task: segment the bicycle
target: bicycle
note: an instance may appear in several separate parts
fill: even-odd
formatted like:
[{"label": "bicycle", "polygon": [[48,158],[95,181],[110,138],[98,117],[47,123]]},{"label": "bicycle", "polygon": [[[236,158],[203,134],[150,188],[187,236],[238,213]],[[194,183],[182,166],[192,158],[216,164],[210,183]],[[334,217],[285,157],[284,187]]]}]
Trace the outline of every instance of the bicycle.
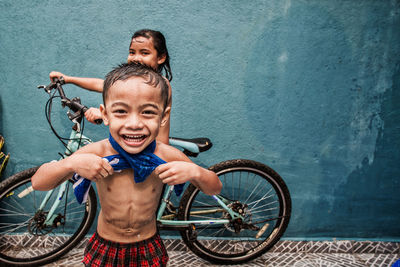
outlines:
[{"label": "bicycle", "polygon": [[[249,160],[239,159],[223,161],[209,168],[217,173],[223,184],[223,189],[219,195],[207,196],[190,183],[181,197],[179,206],[175,207],[170,198],[173,191],[173,186],[165,186],[157,213],[157,224],[160,230],[178,230],[188,248],[201,258],[217,263],[240,263],[252,260],[270,249],[282,236],[289,222],[291,211],[291,201],[289,191],[285,183],[278,173],[264,164]],[[73,248],[85,237],[95,218],[97,207],[96,192],[91,188],[88,195],[87,202],[83,205],[79,205],[74,197],[71,180],[65,182],[53,190],[46,192],[32,190],[30,179],[39,166],[17,173],[0,183],[0,263],[23,266],[42,265],[56,260]],[[70,155],[80,147],[92,142],[89,138],[83,135],[84,125],[84,113],[87,109],[78,98],[68,99],[64,93],[62,80],[57,80],[46,86],[39,86],[49,94],[49,99],[46,104],[46,118],[53,132],[66,148],[62,158]],[[74,124],[69,138],[61,138],[51,124],[51,110],[53,99],[61,97],[62,106],[69,108],[67,115]],[[170,144],[181,148],[186,155],[194,157],[212,147],[211,141],[207,138],[184,139],[170,137]]]}]

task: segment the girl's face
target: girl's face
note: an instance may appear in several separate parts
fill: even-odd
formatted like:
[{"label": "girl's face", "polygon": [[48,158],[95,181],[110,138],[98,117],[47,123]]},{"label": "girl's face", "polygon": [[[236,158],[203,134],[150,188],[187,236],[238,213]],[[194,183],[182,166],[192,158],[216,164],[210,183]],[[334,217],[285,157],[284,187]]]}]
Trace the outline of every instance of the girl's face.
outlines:
[{"label": "girl's face", "polygon": [[152,38],[146,38],[141,36],[136,38],[132,39],[129,50],[129,54],[127,60],[128,63],[133,62],[137,62],[151,67],[156,70],[158,70],[158,66],[166,61],[166,55],[159,57],[157,51],[154,46]]}]

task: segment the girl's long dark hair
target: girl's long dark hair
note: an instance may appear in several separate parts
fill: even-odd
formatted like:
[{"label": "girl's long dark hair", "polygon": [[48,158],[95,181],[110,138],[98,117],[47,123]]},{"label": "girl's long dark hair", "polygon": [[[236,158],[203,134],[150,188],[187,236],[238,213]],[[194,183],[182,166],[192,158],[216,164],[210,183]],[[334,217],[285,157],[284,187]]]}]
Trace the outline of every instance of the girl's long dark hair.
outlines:
[{"label": "girl's long dark hair", "polygon": [[149,39],[152,38],[154,46],[156,50],[159,57],[163,55],[167,56],[164,62],[165,63],[160,64],[157,71],[161,73],[164,69],[165,73],[165,77],[170,81],[172,81],[172,73],[170,65],[170,59],[166,44],[166,41],[164,36],[161,32],[153,30],[147,29],[141,29],[143,30],[136,31],[133,35],[131,39],[131,40],[138,37],[144,37]]}]

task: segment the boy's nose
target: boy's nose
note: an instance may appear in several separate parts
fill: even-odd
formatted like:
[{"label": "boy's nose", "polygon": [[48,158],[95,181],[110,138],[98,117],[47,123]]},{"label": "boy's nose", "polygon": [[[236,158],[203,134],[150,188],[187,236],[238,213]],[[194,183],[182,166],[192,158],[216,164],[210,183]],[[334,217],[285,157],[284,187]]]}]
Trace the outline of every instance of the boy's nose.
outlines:
[{"label": "boy's nose", "polygon": [[133,115],[127,119],[125,123],[125,127],[132,129],[141,129],[145,126],[144,125],[142,121],[139,116]]}]

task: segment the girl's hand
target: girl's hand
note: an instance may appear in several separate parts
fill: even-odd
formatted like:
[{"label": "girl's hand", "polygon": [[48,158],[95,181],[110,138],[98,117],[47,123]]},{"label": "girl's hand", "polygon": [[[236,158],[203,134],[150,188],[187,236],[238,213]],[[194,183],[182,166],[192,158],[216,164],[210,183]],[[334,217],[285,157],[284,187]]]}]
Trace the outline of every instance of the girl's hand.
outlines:
[{"label": "girl's hand", "polygon": [[101,114],[100,109],[91,107],[87,110],[84,115],[85,115],[86,119],[90,122],[94,124],[96,124],[95,120],[100,119],[102,119],[102,115]]},{"label": "girl's hand", "polygon": [[63,74],[63,73],[55,71],[51,71],[53,72],[50,72],[49,77],[52,83],[53,81],[54,83],[54,78],[60,79],[60,77],[63,77],[65,82],[68,83],[67,80],[68,76]]},{"label": "girl's hand", "polygon": [[67,159],[73,170],[81,176],[90,180],[96,182],[107,177],[107,176],[112,175],[114,171],[111,165],[104,159],[94,154],[78,153],[79,154],[74,154],[67,158]]},{"label": "girl's hand", "polygon": [[169,185],[173,185],[180,184],[190,181],[198,179],[200,175],[200,167],[195,164],[190,162],[178,161],[172,161],[174,162],[169,162],[161,165],[156,168],[155,172],[159,177],[162,181],[164,183]]}]

